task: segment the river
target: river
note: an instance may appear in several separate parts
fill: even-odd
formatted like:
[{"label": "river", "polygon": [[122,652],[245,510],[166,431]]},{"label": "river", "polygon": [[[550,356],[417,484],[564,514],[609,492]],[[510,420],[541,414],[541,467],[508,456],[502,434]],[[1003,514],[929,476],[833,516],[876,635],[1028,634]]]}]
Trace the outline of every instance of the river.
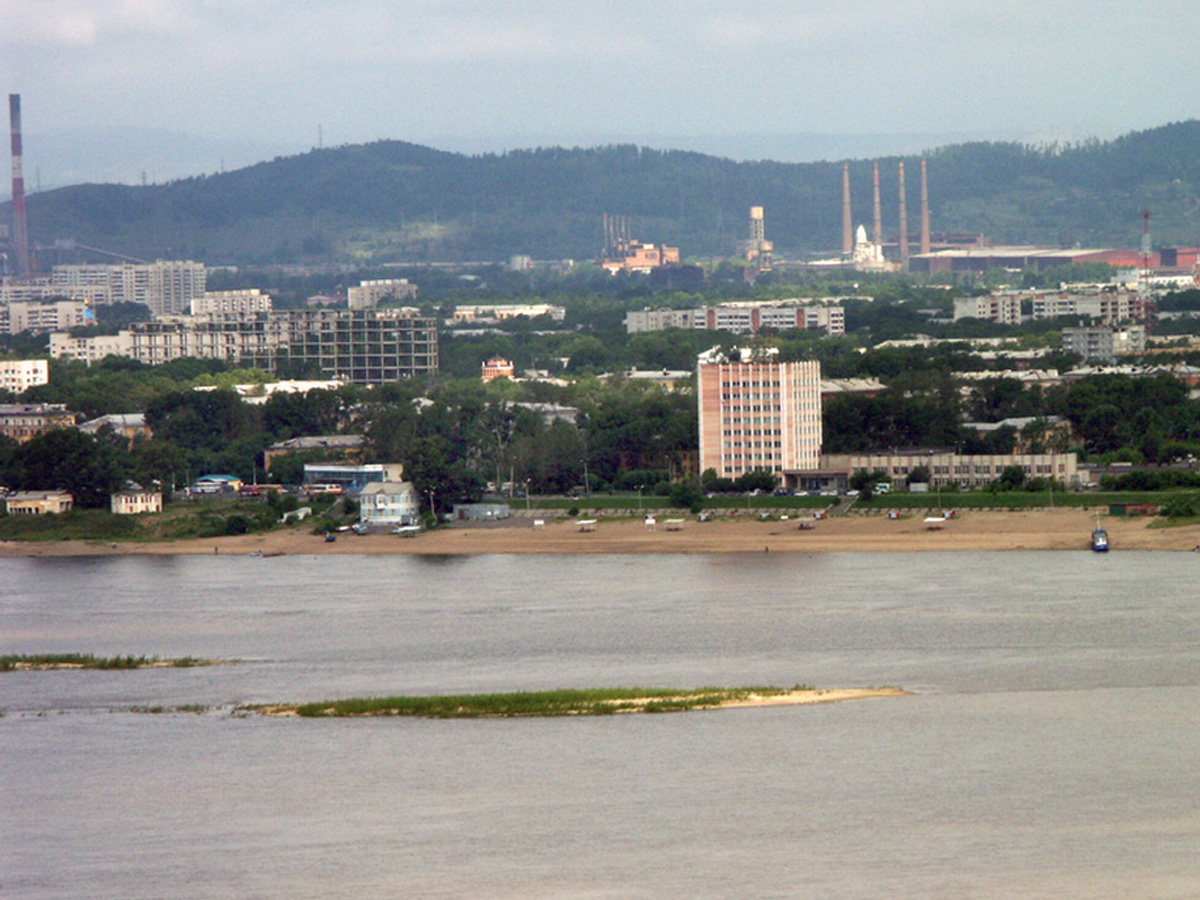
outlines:
[{"label": "river", "polygon": [[[508,557],[134,557],[0,560],[0,652],[187,655],[240,661],[206,668],[0,673],[0,896],[19,898],[579,898],[1179,898],[1200,896],[1200,813],[1194,759],[1200,740],[1200,616],[1195,593],[1197,558],[1187,553],[1006,553]],[[230,715],[232,704],[394,693],[468,692],[606,685],[692,686],[797,683],[827,687],[901,685],[917,696],[813,706],[573,719],[493,720],[296,720]],[[137,713],[133,708],[207,706],[207,713]]]}]

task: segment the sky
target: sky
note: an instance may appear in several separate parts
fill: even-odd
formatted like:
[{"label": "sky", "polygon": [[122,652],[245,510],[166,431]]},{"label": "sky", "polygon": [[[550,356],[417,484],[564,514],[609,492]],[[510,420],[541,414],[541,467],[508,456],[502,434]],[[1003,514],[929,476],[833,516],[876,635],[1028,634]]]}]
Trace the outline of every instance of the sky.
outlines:
[{"label": "sky", "polygon": [[29,183],[44,173],[50,184],[124,167],[118,179],[174,177],[190,165],[209,171],[314,147],[395,138],[468,153],[546,144],[591,145],[624,142],[714,152],[737,158],[799,159],[907,152],[966,139],[1067,140],[1112,136],[1198,116],[1195,57],[1200,7],[1194,0],[1162,0],[1152,6],[1106,0],[775,0],[755,4],[725,0],[650,0],[641,4],[603,0],[0,0],[0,80],[6,93],[22,93]]}]

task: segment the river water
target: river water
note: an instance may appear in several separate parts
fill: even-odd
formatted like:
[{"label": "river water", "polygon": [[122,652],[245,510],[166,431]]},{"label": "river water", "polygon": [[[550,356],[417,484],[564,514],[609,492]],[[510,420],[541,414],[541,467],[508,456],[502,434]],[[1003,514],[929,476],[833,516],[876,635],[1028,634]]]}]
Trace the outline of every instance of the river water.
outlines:
[{"label": "river water", "polygon": [[[0,559],[0,652],[83,652],[239,659],[237,664],[195,668],[0,674],[0,896],[17,898],[587,898],[1192,898],[1200,896],[1200,626],[1194,554],[1062,553],[569,556]],[[918,696],[816,706],[574,719],[432,721],[275,719],[229,715],[230,704],[392,693],[468,692],[606,685],[694,686],[755,684],[907,687]],[[135,713],[132,708],[190,704],[222,708],[202,713]]]}]

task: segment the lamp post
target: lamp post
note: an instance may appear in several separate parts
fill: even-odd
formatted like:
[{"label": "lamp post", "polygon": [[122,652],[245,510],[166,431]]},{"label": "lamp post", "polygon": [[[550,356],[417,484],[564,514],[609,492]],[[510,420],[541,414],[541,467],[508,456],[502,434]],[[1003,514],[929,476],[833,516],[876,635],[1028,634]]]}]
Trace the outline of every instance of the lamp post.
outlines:
[{"label": "lamp post", "polygon": [[637,485],[638,497],[638,503],[639,515],[641,512],[643,507],[642,498],[643,485]]},{"label": "lamp post", "polygon": [[531,510],[530,485],[530,481],[527,477],[524,482],[525,486],[525,495],[527,510],[528,514]]}]

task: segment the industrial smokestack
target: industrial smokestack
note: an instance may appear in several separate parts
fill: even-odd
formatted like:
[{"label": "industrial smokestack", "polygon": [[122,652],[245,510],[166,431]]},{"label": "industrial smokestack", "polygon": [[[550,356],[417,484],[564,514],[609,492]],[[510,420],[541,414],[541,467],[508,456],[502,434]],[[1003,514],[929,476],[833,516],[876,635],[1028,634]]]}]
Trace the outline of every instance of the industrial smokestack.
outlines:
[{"label": "industrial smokestack", "polygon": [[930,218],[927,170],[926,160],[921,159],[921,254],[931,253]]},{"label": "industrial smokestack", "polygon": [[873,181],[874,190],[873,203],[874,212],[873,229],[873,243],[877,246],[882,245],[883,241],[880,184],[879,164],[877,160],[874,164]]},{"label": "industrial smokestack", "polygon": [[901,262],[907,261],[909,254],[908,225],[906,198],[905,162],[899,161],[899,191],[898,195],[899,209],[899,249]]},{"label": "industrial smokestack", "polygon": [[26,278],[32,274],[33,267],[31,263],[23,172],[20,99],[20,94],[9,94],[12,166],[13,245],[15,274],[19,278]]},{"label": "industrial smokestack", "polygon": [[848,163],[843,163],[843,253],[846,257],[853,253],[853,232],[849,167]]}]

